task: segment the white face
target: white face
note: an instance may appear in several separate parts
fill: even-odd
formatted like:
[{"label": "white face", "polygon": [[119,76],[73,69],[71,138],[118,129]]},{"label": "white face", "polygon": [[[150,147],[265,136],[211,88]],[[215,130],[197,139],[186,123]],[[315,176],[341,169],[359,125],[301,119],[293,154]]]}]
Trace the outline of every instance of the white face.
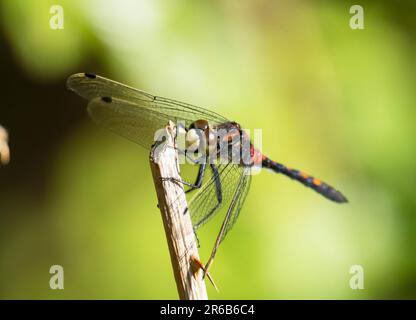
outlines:
[{"label": "white face", "polygon": [[186,134],[186,148],[195,150],[198,149],[201,143],[201,132],[202,134],[201,130],[197,130],[199,131],[200,131],[200,133],[199,135],[197,131],[196,129],[190,129]]},{"label": "white face", "polygon": [[214,131],[210,129],[208,137],[208,141],[206,141],[206,133],[199,129],[189,129],[186,135],[186,147],[188,151],[194,151],[198,150],[199,154],[210,154],[216,150],[217,146],[217,137]]}]

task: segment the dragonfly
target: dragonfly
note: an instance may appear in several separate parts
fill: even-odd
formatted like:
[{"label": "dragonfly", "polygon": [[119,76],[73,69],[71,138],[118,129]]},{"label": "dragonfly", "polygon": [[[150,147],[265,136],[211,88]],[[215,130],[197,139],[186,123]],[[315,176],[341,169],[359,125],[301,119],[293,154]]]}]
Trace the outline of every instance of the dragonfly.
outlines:
[{"label": "dragonfly", "polygon": [[[237,161],[199,161],[193,162],[199,166],[197,175],[194,183],[179,181],[190,187],[186,193],[193,193],[188,206],[195,232],[199,228],[205,224],[224,208],[226,212],[210,256],[205,267],[205,275],[211,265],[220,245],[237,220],[249,190],[252,176],[251,171],[255,166],[260,166],[276,173],[282,174],[312,189],[324,197],[337,203],[343,203],[348,202],[347,198],[339,191],[322,181],[302,171],[290,168],[267,157],[251,143],[248,134],[239,124],[224,117],[215,112],[183,102],[150,94],[118,82],[90,73],[79,73],[70,76],[67,81],[68,88],[89,101],[87,108],[90,117],[98,124],[148,149],[154,144],[155,132],[165,127],[169,121],[183,123],[187,138],[191,144],[201,144],[204,138],[210,142],[209,146],[228,145],[226,156],[232,157],[236,151],[250,155],[243,160]],[[213,153],[208,151],[202,158],[209,160]],[[216,135],[211,133],[225,131],[224,135]],[[210,176],[205,176],[206,171],[210,171]]]}]

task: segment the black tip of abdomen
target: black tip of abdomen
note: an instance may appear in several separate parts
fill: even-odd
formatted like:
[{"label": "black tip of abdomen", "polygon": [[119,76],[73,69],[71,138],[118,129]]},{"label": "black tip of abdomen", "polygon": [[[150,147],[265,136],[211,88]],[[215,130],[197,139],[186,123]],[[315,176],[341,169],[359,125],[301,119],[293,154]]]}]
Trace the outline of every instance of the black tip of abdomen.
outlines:
[{"label": "black tip of abdomen", "polygon": [[338,203],[347,203],[349,202],[347,198],[340,192],[336,190],[335,189],[335,193],[333,198],[331,199]]}]

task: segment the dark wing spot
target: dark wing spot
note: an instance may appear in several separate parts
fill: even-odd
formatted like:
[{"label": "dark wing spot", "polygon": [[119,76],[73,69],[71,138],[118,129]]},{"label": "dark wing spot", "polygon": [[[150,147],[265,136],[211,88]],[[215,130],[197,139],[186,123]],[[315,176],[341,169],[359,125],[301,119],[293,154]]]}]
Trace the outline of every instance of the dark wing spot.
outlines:
[{"label": "dark wing spot", "polygon": [[111,103],[112,102],[112,98],[110,97],[104,97],[100,98],[103,99],[101,100],[107,103]]},{"label": "dark wing spot", "polygon": [[92,73],[84,73],[84,74],[87,78],[94,79],[96,78],[96,75]]}]

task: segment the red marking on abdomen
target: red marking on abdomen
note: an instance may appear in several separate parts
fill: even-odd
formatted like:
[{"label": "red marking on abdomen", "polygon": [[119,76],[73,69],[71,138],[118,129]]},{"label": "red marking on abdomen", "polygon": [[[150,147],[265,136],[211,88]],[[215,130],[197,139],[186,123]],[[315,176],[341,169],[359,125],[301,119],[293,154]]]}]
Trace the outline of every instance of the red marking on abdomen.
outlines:
[{"label": "red marking on abdomen", "polygon": [[253,145],[250,145],[250,152],[252,163],[252,165],[258,165],[262,164],[263,160],[267,159],[266,158],[259,150],[255,149]]}]

